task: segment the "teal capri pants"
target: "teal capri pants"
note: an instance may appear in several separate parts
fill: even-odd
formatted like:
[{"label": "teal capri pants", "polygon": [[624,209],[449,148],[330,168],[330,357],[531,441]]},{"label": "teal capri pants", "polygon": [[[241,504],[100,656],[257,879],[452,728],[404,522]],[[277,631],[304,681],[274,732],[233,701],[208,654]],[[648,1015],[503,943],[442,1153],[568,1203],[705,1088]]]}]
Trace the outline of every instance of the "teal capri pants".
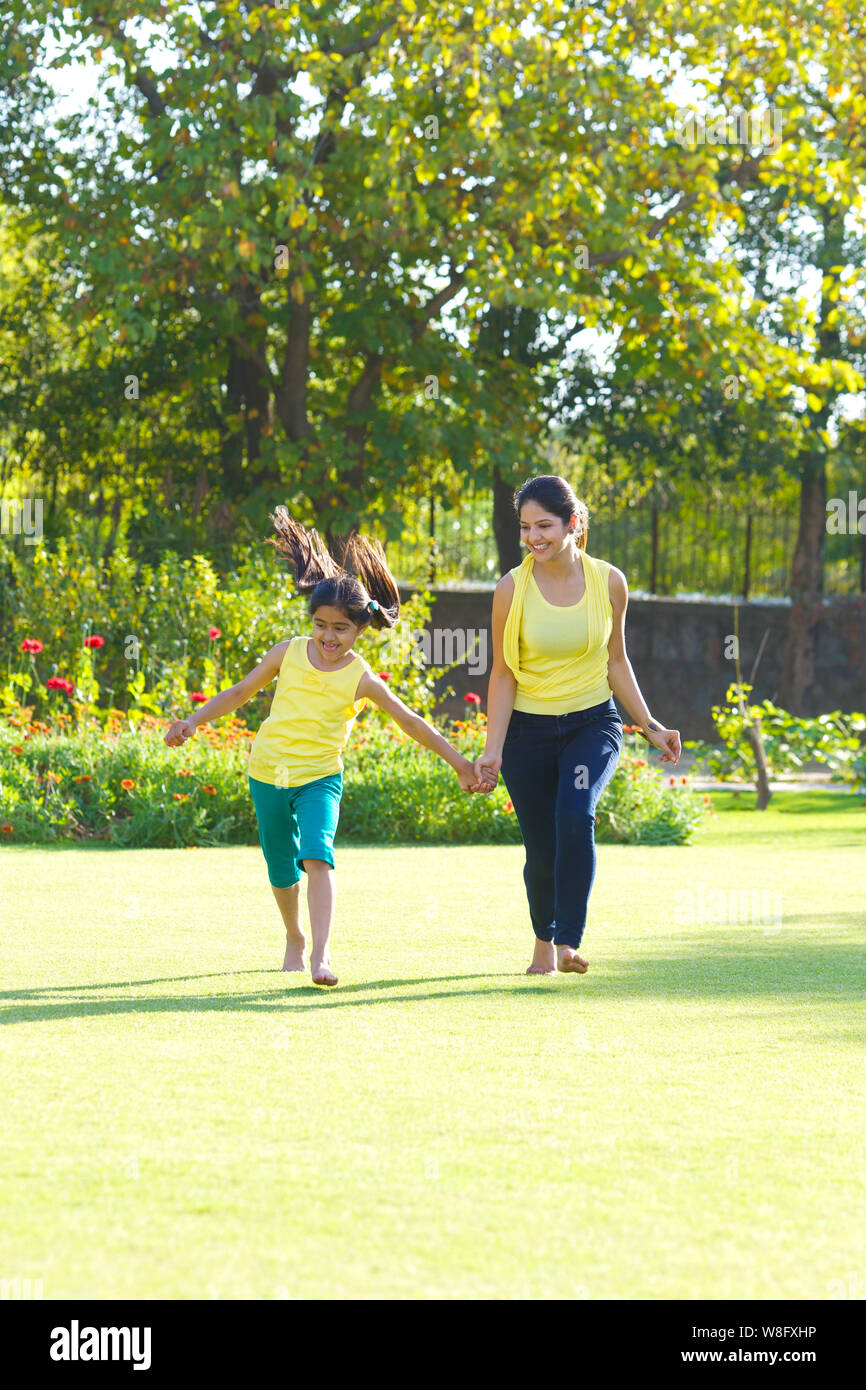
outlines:
[{"label": "teal capri pants", "polygon": [[304,859],[317,859],[334,866],[333,843],[337,827],[342,789],[342,773],[338,772],[296,787],[279,787],[248,777],[257,820],[260,843],[267,865],[270,884],[278,888],[287,888],[299,881]]}]

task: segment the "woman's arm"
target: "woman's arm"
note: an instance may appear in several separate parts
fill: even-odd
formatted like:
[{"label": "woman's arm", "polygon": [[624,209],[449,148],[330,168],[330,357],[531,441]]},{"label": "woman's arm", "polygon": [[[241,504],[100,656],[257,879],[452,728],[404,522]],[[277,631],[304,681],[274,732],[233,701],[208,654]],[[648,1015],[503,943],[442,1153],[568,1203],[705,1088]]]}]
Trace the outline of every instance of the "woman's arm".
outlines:
[{"label": "woman's arm", "polygon": [[364,697],[370,700],[392,719],[411,737],[422,746],[429,749],[449,763],[456,772],[463,790],[472,791],[479,789],[473,763],[452,746],[431,724],[407,707],[388,687],[382,680],[371,672],[365,672],[358,686],[356,699]]},{"label": "woman's arm", "polygon": [[504,631],[514,594],[514,580],[509,573],[500,580],[494,593],[492,612],[492,637],[493,659],[488,689],[487,730],[484,753],[475,763],[476,773],[489,784],[487,789],[492,790],[501,766],[503,744],[513,709],[517,686],[515,676],[505,662],[503,652]]},{"label": "woman's arm", "polygon": [[609,591],[613,613],[613,626],[608,645],[608,683],[615,698],[624,706],[641,729],[648,741],[662,751],[662,762],[678,762],[681,752],[679,731],[666,729],[653,719],[639,687],[626,651],[625,634],[625,618],[628,600],[627,582],[623,573],[611,565],[609,576]]},{"label": "woman's arm", "polygon": [[202,705],[188,717],[174,722],[167,731],[164,741],[170,746],[179,746],[194,734],[198,725],[221,717],[232,712],[246,702],[277,675],[289,643],[285,641],[274,646],[256,667],[237,683],[221,691]]}]

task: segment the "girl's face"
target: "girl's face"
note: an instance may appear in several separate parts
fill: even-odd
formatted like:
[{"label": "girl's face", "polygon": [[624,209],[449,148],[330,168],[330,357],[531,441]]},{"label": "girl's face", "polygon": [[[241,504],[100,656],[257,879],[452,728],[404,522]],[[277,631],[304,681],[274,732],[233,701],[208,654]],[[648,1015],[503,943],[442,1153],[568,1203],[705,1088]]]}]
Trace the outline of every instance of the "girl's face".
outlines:
[{"label": "girl's face", "polygon": [[577,517],[573,516],[567,523],[544,509],[536,501],[528,500],[522,506],[519,519],[521,540],[529,549],[537,561],[543,562],[560,556],[573,541],[573,537],[569,535],[569,526],[577,526]]},{"label": "girl's face", "polygon": [[329,663],[336,663],[349,652],[361,629],[339,608],[324,605],[317,608],[313,616],[313,637],[316,647],[324,662]]}]

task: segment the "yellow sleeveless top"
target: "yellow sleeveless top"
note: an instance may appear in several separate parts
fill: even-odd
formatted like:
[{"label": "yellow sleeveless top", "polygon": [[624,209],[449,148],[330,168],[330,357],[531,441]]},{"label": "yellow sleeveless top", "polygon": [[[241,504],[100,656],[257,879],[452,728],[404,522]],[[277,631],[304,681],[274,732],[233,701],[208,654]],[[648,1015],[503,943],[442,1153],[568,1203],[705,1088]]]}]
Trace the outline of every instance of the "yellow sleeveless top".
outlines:
[{"label": "yellow sleeveless top", "polygon": [[313,666],[307,654],[308,637],[299,636],[291,639],[281,664],[270,712],[258,730],[250,754],[248,770],[253,779],[281,787],[294,787],[343,770],[342,753],[355,719],[368,702],[355,696],[363,674],[371,668],[357,653],[348,665],[335,671],[321,672]]},{"label": "yellow sleeveless top", "polygon": [[517,682],[514,710],[543,714],[562,714],[591,707],[612,697],[607,678],[608,644],[614,623],[608,588],[609,563],[581,552],[586,589],[578,604],[563,607],[550,604],[542,595],[533,575],[534,556],[529,552],[521,564],[510,571],[516,585],[504,631],[503,655]]}]

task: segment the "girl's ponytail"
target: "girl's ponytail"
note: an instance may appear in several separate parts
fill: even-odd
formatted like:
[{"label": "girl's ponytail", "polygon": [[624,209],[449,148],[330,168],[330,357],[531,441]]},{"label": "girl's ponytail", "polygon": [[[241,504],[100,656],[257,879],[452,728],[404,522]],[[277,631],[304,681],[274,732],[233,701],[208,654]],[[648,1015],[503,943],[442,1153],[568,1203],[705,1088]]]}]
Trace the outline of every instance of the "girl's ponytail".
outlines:
[{"label": "girl's ponytail", "polygon": [[388,568],[383,548],[378,540],[363,537],[354,531],[350,534],[346,547],[343,562],[346,569],[359,577],[377,606],[371,613],[372,626],[379,628],[393,627],[399,617],[400,597],[396,582]]},{"label": "girl's ponytail", "polygon": [[270,518],[277,533],[276,538],[268,538],[267,543],[274,545],[288,562],[295,575],[298,590],[311,591],[321,580],[337,578],[342,571],[330,555],[322,539],[314,529],[308,531],[291,517],[284,506],[277,506]]},{"label": "girl's ponytail", "polygon": [[357,626],[371,625],[379,629],[393,627],[399,618],[400,598],[396,582],[388,568],[384,551],[378,540],[362,537],[353,529],[346,540],[335,539],[334,545],[340,556],[339,564],[314,529],[308,531],[291,517],[284,506],[277,506],[271,517],[277,536],[268,540],[286,559],[295,574],[298,590],[310,593],[310,612],[327,605],[341,608]]}]

